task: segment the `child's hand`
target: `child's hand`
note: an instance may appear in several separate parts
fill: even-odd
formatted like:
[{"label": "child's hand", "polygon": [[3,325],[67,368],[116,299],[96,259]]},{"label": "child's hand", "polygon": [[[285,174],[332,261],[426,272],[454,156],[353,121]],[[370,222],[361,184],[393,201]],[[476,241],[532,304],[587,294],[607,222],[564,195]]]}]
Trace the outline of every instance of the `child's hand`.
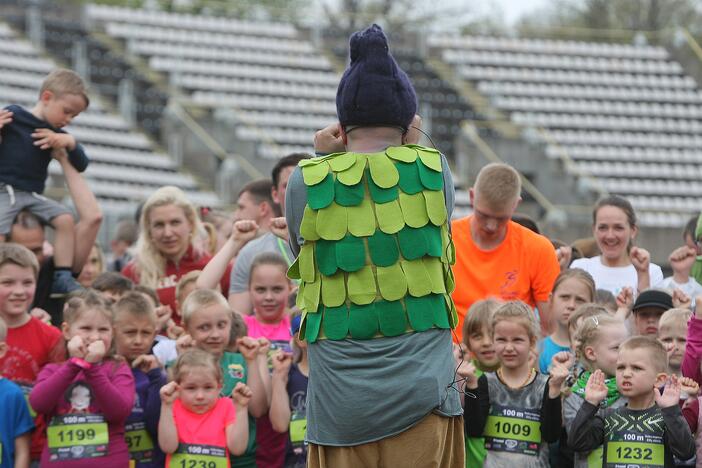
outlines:
[{"label": "child's hand", "polygon": [[270,351],[271,344],[269,340],[264,337],[260,337],[256,340],[258,341],[259,349],[259,355],[264,357],[267,359],[269,351]]},{"label": "child's hand", "polygon": [[166,330],[166,335],[171,339],[176,340],[185,334],[185,330],[181,327],[176,325],[176,323],[170,318],[167,323]]},{"label": "child's hand", "polygon": [[696,249],[686,246],[678,247],[670,254],[669,259],[670,266],[674,273],[678,273],[685,276],[689,276],[690,271],[695,262],[697,254]]},{"label": "child's hand", "polygon": [[143,372],[143,373],[147,373],[153,370],[161,367],[160,363],[157,358],[153,355],[148,355],[144,354],[137,357],[132,363],[132,368],[137,368]]},{"label": "child's hand", "polygon": [[52,158],[57,160],[58,162],[64,164],[62,163],[68,162],[68,152],[63,148],[56,148],[51,150],[51,156]]},{"label": "child's hand", "polygon": [[254,338],[247,336],[236,339],[236,343],[238,350],[244,357],[247,362],[250,362],[255,360],[259,352],[259,342]]},{"label": "child's hand", "polygon": [[35,139],[34,146],[38,146],[40,149],[45,150],[52,148],[57,149],[64,148],[70,151],[75,150],[76,143],[74,138],[72,135],[65,133],[58,133],[46,128],[38,128],[30,135]]},{"label": "child's hand", "polygon": [[292,364],[292,355],[281,350],[279,350],[272,356],[273,373],[276,375],[287,378],[290,368]]},{"label": "child's hand", "polygon": [[550,376],[549,382],[552,388],[560,390],[561,387],[566,378],[570,375],[570,369],[574,362],[574,358],[572,354],[566,351],[562,351],[555,354],[552,359],[551,363]]},{"label": "child's hand", "polygon": [[556,254],[556,257],[562,271],[566,270],[569,266],[572,258],[572,247],[568,246],[562,246],[555,250]]},{"label": "child's hand", "polygon": [[692,379],[688,377],[683,377],[679,379],[681,387],[681,392],[682,392],[688,395],[688,397],[692,397],[696,398],[699,393],[700,388],[698,383]]},{"label": "child's hand", "polygon": [[238,382],[232,392],[231,397],[234,401],[235,405],[242,407],[247,407],[250,400],[252,396],[252,391],[247,385],[242,382]]},{"label": "child's hand", "polygon": [[679,403],[681,390],[681,384],[676,375],[672,374],[669,378],[665,385],[664,390],[661,392],[658,388],[654,388],[654,395],[657,405],[661,408],[671,407]]},{"label": "child's hand", "polygon": [[96,340],[88,345],[85,358],[84,359],[91,364],[99,362],[102,360],[106,352],[105,343],[101,340]]},{"label": "child's hand", "polygon": [[4,109],[0,109],[0,129],[1,129],[6,125],[12,122],[13,113],[10,111]]},{"label": "child's hand", "polygon": [[[157,330],[160,334],[161,331],[166,329],[172,316],[173,311],[169,305],[160,305],[154,309],[157,318],[156,320]],[[175,323],[172,324],[175,326]]]},{"label": "child's hand", "polygon": [[166,405],[172,405],[175,400],[179,397],[179,386],[177,382],[172,381],[162,387],[159,392],[162,403]]},{"label": "child's hand", "polygon": [[316,132],[314,136],[314,150],[318,153],[324,153],[326,154],[346,151],[346,147],[341,135],[341,125],[337,122]]},{"label": "child's hand", "polygon": [[695,308],[694,313],[695,311],[695,317],[699,319],[702,318],[702,295],[698,295],[696,296],[695,297]]},{"label": "child's hand", "polygon": [[233,222],[232,232],[230,237],[233,242],[243,245],[255,238],[258,232],[259,226],[255,221],[249,220],[241,220]]},{"label": "child's hand", "polygon": [[650,264],[650,253],[646,250],[640,247],[635,246],[631,248],[630,255],[630,259],[633,265],[638,273],[648,273]]},{"label": "child's hand", "polygon": [[454,343],[452,348],[454,359],[457,366],[464,360],[467,353],[467,347],[462,343]]},{"label": "child's hand", "polygon": [[624,286],[616,297],[617,311],[617,315],[624,319],[626,319],[631,313],[634,302],[633,288],[626,286]]},{"label": "child's hand", "polygon": [[692,301],[690,297],[684,292],[680,289],[677,288],[673,290],[672,297],[673,308],[685,308],[690,309]]},{"label": "child's hand", "polygon": [[475,364],[469,360],[465,360],[459,364],[456,370],[457,375],[464,379],[466,388],[472,389],[476,389],[478,385],[478,378],[476,375],[477,370]]},{"label": "child's hand", "polygon": [[595,406],[598,406],[604,399],[607,395],[608,389],[605,383],[605,378],[604,374],[601,370],[597,369],[590,376],[585,388],[585,400]]},{"label": "child's hand", "polygon": [[276,217],[271,220],[270,225],[270,230],[274,235],[283,240],[287,242],[289,238],[287,222],[285,217]]},{"label": "child's hand", "polygon": [[82,359],[85,358],[87,350],[85,344],[83,340],[80,336],[76,335],[69,340],[67,344],[67,350],[70,357],[74,357]]},{"label": "child's hand", "polygon": [[192,349],[196,347],[196,341],[188,334],[184,334],[176,340],[176,350],[178,355],[180,355],[186,351]]}]

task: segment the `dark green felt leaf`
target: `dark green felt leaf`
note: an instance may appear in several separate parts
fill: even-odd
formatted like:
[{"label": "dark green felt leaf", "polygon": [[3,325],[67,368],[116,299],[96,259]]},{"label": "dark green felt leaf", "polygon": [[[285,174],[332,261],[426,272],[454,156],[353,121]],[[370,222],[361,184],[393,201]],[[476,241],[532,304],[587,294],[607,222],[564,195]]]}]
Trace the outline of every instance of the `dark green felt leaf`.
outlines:
[{"label": "dark green felt leaf", "polygon": [[350,207],[359,205],[363,200],[365,196],[364,186],[361,182],[355,185],[348,186],[343,184],[337,179],[334,184],[335,195],[334,199],[340,206]]},{"label": "dark green felt leaf", "polygon": [[432,308],[433,303],[430,296],[417,297],[407,296],[404,300],[410,324],[413,329],[420,332],[425,331],[433,327],[434,321],[434,314]]},{"label": "dark green felt leaf", "polygon": [[402,191],[409,194],[414,194],[422,191],[424,187],[419,177],[419,174],[416,161],[412,163],[396,162],[396,167],[400,176],[399,182],[399,186]]},{"label": "dark green felt leaf", "polygon": [[409,227],[404,227],[398,234],[398,240],[401,252],[403,257],[408,260],[413,260],[418,259],[426,255],[428,247],[426,237],[421,229],[417,229]]},{"label": "dark green felt leaf", "polygon": [[368,245],[372,261],[374,265],[384,267],[390,266],[397,262],[399,254],[397,243],[394,237],[377,230],[374,235],[368,238]]},{"label": "dark green felt leaf", "polygon": [[324,307],[322,326],[325,336],[329,339],[334,340],[341,340],[347,337],[349,326],[349,320],[347,307],[345,305],[337,307]]},{"label": "dark green felt leaf", "polygon": [[441,258],[443,252],[442,247],[442,243],[441,228],[428,223],[425,227],[421,228],[427,243],[427,254],[434,257]]},{"label": "dark green felt leaf", "polygon": [[347,272],[353,272],[359,270],[365,265],[366,261],[365,245],[362,239],[347,234],[342,240],[337,242],[336,247],[336,262],[339,268]]},{"label": "dark green felt leaf", "polygon": [[338,266],[336,262],[336,251],[335,242],[320,239],[320,240],[315,243],[315,256],[319,270],[323,275],[330,276],[334,275],[336,273]]},{"label": "dark green felt leaf", "polygon": [[367,177],[368,184],[369,190],[372,200],[376,203],[385,203],[389,202],[398,198],[398,190],[397,186],[392,186],[389,188],[383,188],[379,186],[369,177]]},{"label": "dark green felt leaf", "polygon": [[351,304],[349,310],[349,332],[352,338],[357,339],[371,339],[378,333],[379,325],[378,315],[373,304],[358,306],[360,305]]},{"label": "dark green felt leaf", "polygon": [[308,206],[316,210],[329,206],[334,199],[334,179],[331,173],[327,173],[326,177],[322,181],[315,185],[308,185],[307,188]]},{"label": "dark green felt leaf", "polygon": [[312,343],[316,341],[319,335],[320,327],[322,320],[322,314],[317,312],[313,313],[310,312],[306,313],[304,323],[303,323],[305,330],[301,329],[300,333],[303,334],[308,342]]},{"label": "dark green felt leaf", "polygon": [[375,303],[375,308],[378,315],[380,330],[383,335],[389,337],[398,336],[405,333],[407,331],[408,325],[406,314],[401,302],[399,301],[388,301],[382,300]]},{"label": "dark green felt leaf", "polygon": [[427,167],[423,164],[418,164],[418,170],[420,179],[424,187],[430,190],[442,190],[443,186],[443,176],[441,172],[437,172]]}]

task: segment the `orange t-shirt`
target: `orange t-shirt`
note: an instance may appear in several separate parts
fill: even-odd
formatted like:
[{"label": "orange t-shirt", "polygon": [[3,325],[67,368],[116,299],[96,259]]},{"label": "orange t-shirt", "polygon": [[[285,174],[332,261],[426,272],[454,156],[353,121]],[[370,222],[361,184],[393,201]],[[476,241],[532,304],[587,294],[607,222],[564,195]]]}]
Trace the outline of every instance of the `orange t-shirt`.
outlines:
[{"label": "orange t-shirt", "polygon": [[452,296],[457,309],[459,321],[456,333],[462,341],[463,322],[468,309],[476,301],[492,297],[504,300],[520,300],[534,307],[538,302],[547,301],[554,283],[560,271],[554,248],[548,239],[512,221],[508,222],[505,240],[496,248],[486,252],[478,248],[472,239],[470,227],[471,216],[452,221],[452,236],[456,251],[456,263],[453,268],[456,286]]}]

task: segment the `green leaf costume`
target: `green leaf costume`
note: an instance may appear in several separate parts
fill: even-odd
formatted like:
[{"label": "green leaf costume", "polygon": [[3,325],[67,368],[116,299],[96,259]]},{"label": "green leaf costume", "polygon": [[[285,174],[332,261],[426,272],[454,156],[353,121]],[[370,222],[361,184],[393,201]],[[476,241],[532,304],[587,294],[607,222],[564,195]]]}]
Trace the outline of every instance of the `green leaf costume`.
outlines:
[{"label": "green leaf costume", "polygon": [[444,196],[441,154],[436,150],[417,145],[389,147],[385,152],[369,154],[345,152],[299,162],[308,197],[300,229],[304,241],[297,259],[287,275],[301,281],[296,305],[304,312],[299,336],[311,342],[321,339],[342,340],[347,338],[366,339],[425,331],[432,328],[454,328],[457,322],[456,310],[450,295],[454,285],[451,266],[456,260],[450,234]]}]

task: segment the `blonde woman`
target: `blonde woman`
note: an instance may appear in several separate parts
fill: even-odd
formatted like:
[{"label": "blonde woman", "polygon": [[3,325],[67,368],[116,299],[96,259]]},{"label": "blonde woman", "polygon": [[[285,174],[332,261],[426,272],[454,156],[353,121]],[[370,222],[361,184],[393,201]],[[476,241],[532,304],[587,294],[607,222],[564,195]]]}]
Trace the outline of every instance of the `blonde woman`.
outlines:
[{"label": "blonde woman", "polygon": [[[153,193],[144,204],[140,220],[140,233],[134,258],[121,273],[136,283],[156,290],[161,303],[170,307],[176,324],[180,324],[180,317],[175,314],[175,287],[180,277],[193,270],[202,270],[212,257],[203,247],[203,239],[206,239],[206,234],[195,207],[187,198],[183,191],[174,186],[165,186]],[[223,276],[222,290],[227,291],[230,271],[228,267]]]}]

